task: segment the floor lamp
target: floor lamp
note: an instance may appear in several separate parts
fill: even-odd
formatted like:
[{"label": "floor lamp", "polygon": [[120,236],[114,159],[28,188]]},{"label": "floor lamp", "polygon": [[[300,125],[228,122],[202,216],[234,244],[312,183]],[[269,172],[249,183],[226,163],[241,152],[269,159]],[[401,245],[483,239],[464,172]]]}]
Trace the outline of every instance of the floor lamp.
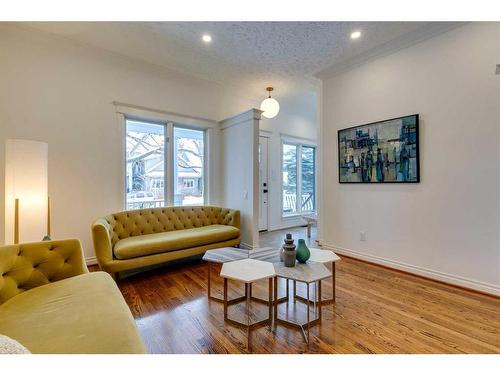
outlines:
[{"label": "floor lamp", "polygon": [[50,212],[48,194],[48,143],[18,139],[7,139],[6,144],[5,193],[6,214],[5,219],[5,235],[6,243],[12,243],[39,241],[43,239],[50,239]]}]

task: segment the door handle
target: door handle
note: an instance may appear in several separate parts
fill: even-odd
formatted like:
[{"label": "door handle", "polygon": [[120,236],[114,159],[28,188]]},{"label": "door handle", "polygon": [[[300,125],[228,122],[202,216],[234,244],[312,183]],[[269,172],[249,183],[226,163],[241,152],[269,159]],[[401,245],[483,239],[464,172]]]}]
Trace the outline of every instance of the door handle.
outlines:
[{"label": "door handle", "polygon": [[265,189],[264,188],[263,193],[268,193],[268,191],[269,190]]}]

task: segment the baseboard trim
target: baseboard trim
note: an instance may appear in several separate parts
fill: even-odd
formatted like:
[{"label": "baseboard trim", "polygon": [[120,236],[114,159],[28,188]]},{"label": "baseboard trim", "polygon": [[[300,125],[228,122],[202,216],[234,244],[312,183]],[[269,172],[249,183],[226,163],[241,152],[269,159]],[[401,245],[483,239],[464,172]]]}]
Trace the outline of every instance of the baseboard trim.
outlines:
[{"label": "baseboard trim", "polygon": [[90,266],[98,264],[97,260],[95,256],[90,256],[92,257],[86,257],[85,260],[87,266]]},{"label": "baseboard trim", "polygon": [[500,298],[500,286],[479,281],[459,276],[449,274],[418,266],[411,265],[406,263],[395,261],[385,258],[364,253],[340,247],[335,245],[322,243],[322,247],[333,251],[336,253],[357,259],[380,265],[385,267],[402,271],[415,275],[467,289],[495,296]]},{"label": "baseboard trim", "polygon": [[243,242],[240,243],[240,248],[247,249],[247,250],[251,250],[255,248],[256,248],[256,247]]}]

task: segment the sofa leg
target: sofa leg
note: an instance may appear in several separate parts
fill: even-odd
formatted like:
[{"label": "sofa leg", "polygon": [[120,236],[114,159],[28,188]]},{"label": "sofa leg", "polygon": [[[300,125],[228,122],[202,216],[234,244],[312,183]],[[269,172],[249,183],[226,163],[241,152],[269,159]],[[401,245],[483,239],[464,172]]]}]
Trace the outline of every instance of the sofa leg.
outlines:
[{"label": "sofa leg", "polygon": [[114,272],[110,273],[111,276],[116,283],[119,279],[119,273],[117,272]]}]

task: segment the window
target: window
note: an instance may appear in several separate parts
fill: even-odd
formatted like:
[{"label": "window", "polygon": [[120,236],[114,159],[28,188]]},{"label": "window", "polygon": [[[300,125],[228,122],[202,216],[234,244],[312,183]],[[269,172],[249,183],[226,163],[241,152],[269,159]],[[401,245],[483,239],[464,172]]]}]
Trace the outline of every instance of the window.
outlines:
[{"label": "window", "polygon": [[283,144],[283,177],[282,181],[283,197],[283,213],[286,214],[295,213],[297,210],[297,193],[298,195],[297,186],[297,145]]},{"label": "window", "polygon": [[[199,205],[204,204],[204,143],[205,132],[201,130],[195,130],[179,127],[172,124],[159,124],[127,119],[126,121],[126,209],[136,209],[174,205]],[[172,155],[171,167],[167,168],[168,155]],[[168,143],[168,134],[173,135],[174,142]]]},{"label": "window", "polygon": [[204,131],[188,129],[179,127],[174,127],[174,179],[175,183],[174,200],[174,205],[200,205],[204,203]]},{"label": "window", "polygon": [[283,142],[282,155],[282,189],[283,201],[283,216],[315,211],[316,206],[315,197],[316,185],[315,181],[316,177],[315,164],[316,148],[313,146],[289,142]]},{"label": "window", "polygon": [[302,151],[301,156],[301,171],[302,175],[301,184],[301,212],[310,212],[315,210],[315,189],[316,185],[315,180],[315,148],[308,146],[302,146],[301,149]]},{"label": "window", "polygon": [[127,120],[126,125],[126,209],[133,209],[164,206],[164,189],[158,187],[158,179],[164,181],[165,151],[165,127],[162,125],[147,123],[137,121]]}]

